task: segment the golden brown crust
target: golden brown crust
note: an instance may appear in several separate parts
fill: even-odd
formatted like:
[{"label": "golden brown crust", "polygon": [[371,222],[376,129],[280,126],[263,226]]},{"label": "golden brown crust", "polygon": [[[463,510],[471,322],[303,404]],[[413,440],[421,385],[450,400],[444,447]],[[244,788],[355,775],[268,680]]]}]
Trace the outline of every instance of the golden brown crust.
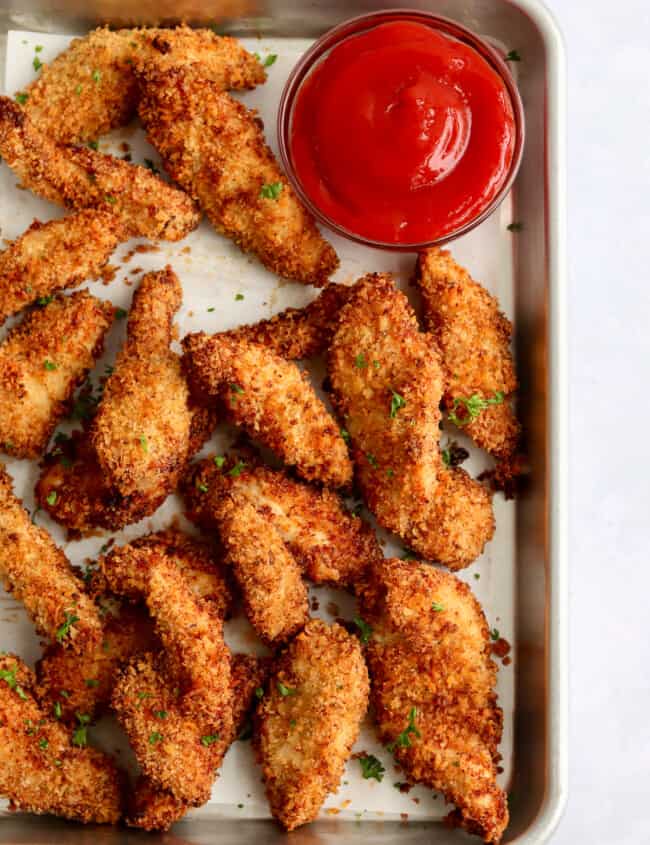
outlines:
[{"label": "golden brown crust", "polygon": [[282,357],[291,360],[310,358],[320,354],[328,347],[334,327],[334,318],[349,296],[351,288],[345,285],[330,283],[323,290],[317,298],[303,308],[289,308],[267,320],[239,327],[225,332],[227,336],[266,346]]},{"label": "golden brown crust", "polygon": [[41,130],[60,143],[73,143],[94,140],[111,129],[126,125],[135,114],[139,93],[138,85],[134,69],[136,64],[154,57],[163,65],[182,65],[200,61],[203,73],[222,88],[251,88],[265,80],[265,71],[257,58],[248,53],[235,38],[218,36],[208,29],[193,30],[185,25],[174,29],[128,29],[113,31],[106,28],[98,28],[82,38],[74,39],[66,50],[59,54],[53,62],[42,66],[39,77],[26,88],[25,111]]},{"label": "golden brown crust", "polygon": [[118,670],[137,653],[157,648],[158,642],[153,633],[153,626],[146,612],[142,608],[124,605],[115,616],[111,611],[104,619],[101,642],[91,643],[81,654],[75,654],[57,644],[50,645],[36,664],[37,685],[37,697],[44,708],[49,707],[49,712],[65,722],[74,723],[76,713],[86,714],[92,719],[96,713],[105,710],[111,697]]},{"label": "golden brown crust", "polygon": [[336,790],[367,708],[368,698],[368,675],[358,642],[336,623],[330,626],[314,618],[292,642],[281,657],[257,711],[257,730],[254,739],[258,760],[261,766],[272,814],[288,831],[315,819],[328,793]]},{"label": "golden brown crust", "polygon": [[[498,301],[455,262],[449,252],[435,248],[419,254],[416,272],[416,282],[422,294],[426,329],[433,335],[440,350],[445,370],[446,382],[444,400],[447,410],[462,422],[461,427],[478,445],[500,460],[510,461],[515,455],[521,429],[508,399],[517,387],[511,344],[512,324],[499,309]],[[481,410],[475,418],[471,418],[458,400],[477,396],[485,400],[497,398],[501,393],[504,401]]]},{"label": "golden brown crust", "polygon": [[84,290],[67,297],[59,296],[44,307],[28,312],[19,324],[12,328],[0,347],[0,440],[2,450],[14,457],[37,457],[43,453],[56,426],[69,410],[74,391],[81,384],[103,350],[103,339],[112,322],[114,310],[111,304],[97,299]]},{"label": "golden brown crust", "polygon": [[14,494],[11,478],[3,465],[0,470],[0,574],[7,590],[23,603],[38,631],[49,639],[81,652],[90,644],[100,641],[102,627],[97,608],[84,590],[82,581],[77,577],[67,558],[44,529],[33,524],[21,501]]},{"label": "golden brown crust", "polygon": [[[225,459],[221,467],[217,467],[214,458],[206,458],[191,467],[181,486],[191,519],[209,530],[216,528],[220,506],[225,495],[230,495],[235,502],[240,501],[255,507],[268,526],[274,529],[302,570],[303,574],[315,583],[325,583],[340,587],[351,587],[359,580],[368,564],[382,553],[374,533],[365,521],[349,512],[335,493],[325,488],[318,489],[291,478],[284,472],[260,465],[248,464],[243,468],[231,458]],[[232,474],[233,465],[238,467],[236,474]]]},{"label": "golden brown crust", "polygon": [[97,208],[111,211],[118,216],[130,235],[174,241],[182,239],[198,225],[201,216],[189,196],[165,182],[148,169],[87,148],[60,145],[39,130],[20,107],[7,97],[0,97],[0,154],[20,179],[22,185],[45,199],[71,209]]},{"label": "golden brown crust", "polygon": [[9,654],[1,654],[0,662],[0,795],[9,799],[17,809],[38,814],[49,813],[84,823],[117,823],[121,815],[121,779],[113,763],[108,756],[93,748],[74,746],[67,730],[38,705],[32,694],[35,681],[32,671],[18,658]]},{"label": "golden brown crust", "polygon": [[220,335],[196,334],[186,335],[183,341],[184,354],[183,361],[191,389],[197,400],[206,403],[222,399],[229,419],[240,426],[251,436],[270,448],[289,466],[295,466],[297,472],[305,478],[335,487],[345,487],[352,481],[352,467],[346,446],[336,423],[314,391],[306,376],[294,363],[287,361],[265,347]]},{"label": "golden brown crust", "polygon": [[108,211],[89,209],[69,215],[61,220],[52,220],[44,224],[35,219],[25,233],[11,243],[0,255],[0,321],[35,302],[48,299],[60,289],[75,287],[86,280],[97,276],[120,241],[126,239],[126,233],[120,219]]},{"label": "golden brown crust", "polygon": [[398,534],[410,547],[427,559],[435,560],[455,569],[469,565],[481,552],[495,530],[490,495],[460,469],[445,469],[439,451],[440,400],[443,392],[443,372],[434,344],[418,328],[416,317],[404,294],[396,289],[389,275],[372,275],[359,280],[340,312],[329,352],[328,367],[335,404],[351,440],[357,480],[367,505],[382,526]]},{"label": "golden brown crust", "polygon": [[502,729],[502,713],[495,698],[496,667],[491,658],[489,630],[482,610],[467,585],[450,574],[420,563],[383,559],[369,572],[361,597],[361,615],[373,632],[365,652],[372,680],[371,699],[382,743],[391,745],[397,761],[410,780],[440,791],[458,808],[462,825],[483,836],[486,842],[498,842],[508,822],[507,798],[496,782],[496,765]]},{"label": "golden brown crust", "polygon": [[[312,218],[301,204],[266,143],[260,121],[242,104],[223,91],[219,85],[205,78],[200,66],[162,68],[155,61],[138,71],[143,91],[138,110],[151,143],[160,153],[167,171],[202,207],[213,226],[236,243],[243,251],[255,253],[271,272],[309,284],[322,286],[338,265],[338,259],[332,247],[321,236]],[[263,186],[273,186],[277,196],[264,197]]]}]

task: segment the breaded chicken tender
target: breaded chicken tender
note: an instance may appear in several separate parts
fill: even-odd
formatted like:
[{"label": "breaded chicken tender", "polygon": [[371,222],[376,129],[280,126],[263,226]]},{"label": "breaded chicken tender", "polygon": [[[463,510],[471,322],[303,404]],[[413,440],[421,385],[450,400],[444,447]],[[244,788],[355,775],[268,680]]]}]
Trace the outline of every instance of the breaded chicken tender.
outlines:
[{"label": "breaded chicken tender", "polygon": [[126,29],[114,31],[100,27],[81,38],[76,38],[53,62],[43,65],[38,78],[25,89],[26,100],[24,107],[31,120],[44,132],[61,143],[74,143],[94,140],[111,129],[126,125],[135,114],[139,95],[138,85],[134,70],[135,65],[155,57],[161,64],[174,66],[200,62],[203,74],[224,89],[235,88],[251,88],[265,80],[265,72],[258,59],[246,51],[235,38],[218,36],[208,29],[193,30],[184,25],[174,29]]},{"label": "breaded chicken tender", "polygon": [[505,793],[496,783],[496,766],[502,730],[502,713],[495,698],[496,667],[491,658],[489,629],[483,612],[467,585],[450,574],[416,562],[385,559],[375,564],[361,593],[361,615],[373,632],[365,651],[372,681],[371,699],[382,742],[388,744],[409,780],[439,791],[459,809],[451,818],[489,843],[498,843],[509,820]]},{"label": "breaded chicken tender", "polygon": [[69,410],[74,391],[84,380],[103,350],[104,337],[112,323],[114,311],[112,304],[97,299],[84,290],[67,297],[59,296],[42,308],[31,310],[8,334],[0,346],[0,442],[2,450],[14,457],[36,458],[43,453],[56,426]]},{"label": "breaded chicken tender", "polygon": [[328,366],[334,401],[351,441],[357,480],[366,503],[381,525],[397,534],[420,555],[455,569],[469,565],[481,552],[495,530],[490,494],[460,468],[444,468],[439,449],[440,400],[443,392],[443,371],[436,351],[429,337],[419,331],[416,317],[403,293],[397,290],[389,276],[372,276],[361,279],[340,312],[329,352]]},{"label": "breaded chicken tender", "polygon": [[142,91],[139,112],[149,140],[161,155],[166,170],[199,204],[216,230],[234,241],[243,251],[255,253],[265,267],[279,276],[322,287],[338,265],[338,259],[332,247],[322,238],[313,220],[296,196],[266,143],[260,120],[242,104],[223,91],[221,85],[206,78],[200,65],[161,68],[156,61],[139,68]]},{"label": "breaded chicken tender", "polygon": [[334,318],[342,306],[347,301],[351,288],[345,285],[329,283],[319,296],[303,308],[289,308],[269,319],[246,325],[225,332],[226,336],[260,344],[272,350],[282,357],[291,360],[311,358],[322,353],[329,344],[334,326]]},{"label": "breaded chicken tender", "polygon": [[113,763],[108,756],[92,748],[74,746],[67,729],[37,704],[32,691],[35,685],[34,674],[19,658],[9,654],[1,654],[0,659],[0,795],[9,799],[13,807],[23,811],[40,814],[48,813],[84,823],[117,823],[121,815],[121,780]]},{"label": "breaded chicken tender", "polygon": [[53,294],[64,288],[75,287],[88,279],[97,277],[120,241],[126,239],[126,232],[119,218],[108,211],[89,209],[44,224],[35,220],[26,232],[11,243],[0,255],[0,322],[34,302],[45,304]]},{"label": "breaded chicken tender", "polygon": [[65,146],[57,143],[39,129],[17,103],[6,97],[0,97],[0,155],[19,178],[23,187],[56,204],[76,210],[92,208],[112,211],[121,221],[130,236],[176,241],[183,238],[199,225],[200,215],[192,200],[182,191],[166,183],[148,169],[84,147]]},{"label": "breaded chicken tender", "polygon": [[97,607],[85,592],[82,581],[78,578],[64,553],[57,547],[47,531],[33,524],[28,513],[14,493],[11,478],[4,467],[0,465],[0,575],[7,591],[23,603],[38,632],[54,642],[62,643],[80,653],[90,644],[100,641],[102,627]]},{"label": "breaded chicken tender", "polygon": [[101,642],[91,643],[79,655],[57,644],[51,644],[35,666],[38,683],[36,694],[43,707],[50,705],[50,713],[67,723],[74,723],[78,712],[87,715],[91,720],[108,706],[119,669],[137,653],[157,648],[159,644],[153,633],[153,624],[143,608],[122,605],[117,614],[110,612],[104,618]]},{"label": "breaded chicken tender", "polygon": [[247,464],[217,455],[218,467],[215,458],[207,458],[192,466],[181,486],[191,519],[208,530],[215,530],[224,496],[230,495],[234,501],[253,506],[268,526],[277,533],[307,578],[316,583],[324,583],[339,587],[349,587],[358,581],[369,563],[382,554],[375,535],[368,523],[348,511],[336,494],[329,490],[312,487],[289,477],[285,472],[257,464]]},{"label": "breaded chicken tender", "polygon": [[328,793],[336,790],[368,705],[368,674],[358,641],[337,624],[330,626],[314,618],[292,642],[280,659],[257,711],[254,742],[273,816],[289,831],[316,818]]},{"label": "breaded chicken tender", "polygon": [[426,329],[433,335],[440,350],[445,371],[444,403],[450,420],[458,425],[481,447],[501,461],[509,462],[514,457],[518,443],[520,428],[509,399],[517,387],[511,344],[512,324],[499,309],[498,301],[463,268],[456,263],[449,252],[438,249],[431,249],[420,254],[417,265],[416,282],[422,294]]},{"label": "breaded chicken tender", "polygon": [[[267,658],[256,658],[250,655],[234,654],[232,662],[233,722],[233,731],[227,736],[221,737],[210,744],[216,760],[221,749],[221,760],[231,744],[244,726],[247,714],[254,700],[254,692],[263,685],[270,666]],[[135,787],[127,822],[131,826],[148,830],[168,830],[173,823],[181,819],[189,809],[188,805],[175,797],[171,792],[158,789],[145,777],[140,777]]]},{"label": "breaded chicken tender", "polygon": [[222,399],[229,419],[272,450],[289,466],[293,466],[302,477],[334,487],[347,487],[352,479],[352,467],[347,448],[336,423],[314,391],[306,375],[292,362],[287,361],[263,346],[218,335],[209,336],[204,333],[186,335],[183,341],[185,370],[194,396],[205,404]]}]

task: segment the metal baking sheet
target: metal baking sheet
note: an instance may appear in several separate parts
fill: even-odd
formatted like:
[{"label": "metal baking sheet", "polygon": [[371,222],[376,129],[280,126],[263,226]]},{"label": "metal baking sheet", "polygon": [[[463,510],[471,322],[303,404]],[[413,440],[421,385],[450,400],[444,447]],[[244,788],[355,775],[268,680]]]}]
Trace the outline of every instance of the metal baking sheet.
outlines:
[{"label": "metal baking sheet", "polygon": [[[495,497],[496,536],[477,563],[462,573],[483,605],[490,623],[513,645],[511,665],[500,668],[498,691],[505,718],[501,783],[512,792],[512,823],[503,841],[543,842],[563,795],[562,700],[561,604],[563,596],[561,511],[557,512],[562,486],[559,458],[562,421],[561,300],[562,253],[561,160],[547,170],[554,150],[548,106],[561,112],[559,81],[561,66],[557,34],[537,4],[503,5],[470,4],[477,14],[463,14],[445,2],[434,7],[521,54],[520,84],[526,107],[529,139],[521,174],[511,196],[489,220],[451,246],[456,257],[497,296],[516,327],[518,368],[522,383],[519,409],[528,430],[532,472],[528,490],[517,504]],[[308,302],[316,291],[275,278],[204,223],[184,241],[124,259],[135,243],[126,244],[111,260],[117,271],[111,284],[90,283],[91,292],[127,309],[141,273],[171,263],[183,283],[184,303],[178,318],[180,335],[196,330],[217,331]],[[442,798],[419,786],[404,795],[392,786],[400,777],[389,754],[377,744],[371,725],[365,725],[356,747],[379,756],[387,770],[382,783],[362,780],[357,761],[350,760],[338,793],[329,797],[322,811],[323,820],[298,835],[323,843],[334,829],[378,839],[378,832],[399,829],[399,836],[418,843],[426,828],[427,841],[454,843],[465,836],[435,823],[449,811]],[[248,841],[261,824],[267,839],[277,830],[267,820],[268,808],[248,743],[237,742],[229,752],[209,804],[193,812],[172,832],[184,842]],[[316,9],[301,25],[288,16],[284,36],[281,16],[225,22],[225,29],[243,29],[245,45],[263,56],[277,54],[266,84],[240,98],[261,112],[270,144],[276,149],[275,114],[282,86],[294,62],[319,31],[362,9],[355,6],[324,21],[328,9]],[[65,46],[71,35],[92,25],[43,25],[42,31],[29,31],[38,19],[24,11],[13,16],[7,38],[4,89],[10,94],[34,79],[33,56],[46,62]],[[349,282],[368,271],[392,271],[417,307],[409,281],[415,256],[366,249],[332,237],[342,263],[335,280]],[[0,170],[0,234],[4,239],[19,236],[35,216],[44,221],[61,215],[61,210],[16,188],[15,178],[5,165]],[[0,644],[32,661],[41,650],[21,607],[9,597],[0,594]],[[100,150],[124,154],[126,143],[134,161],[158,160],[139,128],[129,127],[100,140]],[[36,521],[48,528],[75,565],[95,556],[109,534],[67,544],[59,527],[40,513]],[[168,525],[180,514],[181,503],[172,496],[154,516],[115,534],[118,543]],[[322,588],[312,590],[324,619],[352,616],[353,602],[347,594]],[[36,467],[32,462],[10,461],[17,491],[31,510]],[[246,622],[230,623],[226,636],[235,649],[252,651],[256,642]],[[123,338],[123,326],[116,325],[94,374],[96,380],[113,360]],[[115,748],[115,726],[105,719],[93,733],[97,742]],[[8,824],[26,833],[35,821],[0,815],[0,841]],[[468,470],[476,475],[486,464],[486,459],[472,449]],[[224,448],[234,433],[222,430],[208,448]],[[384,534],[386,555],[401,554],[403,549]],[[515,220],[524,224],[523,231],[512,235],[506,227]],[[66,825],[71,843],[82,829]],[[534,128],[542,128],[544,145],[535,139]],[[128,765],[128,751],[120,741],[121,754]],[[317,384],[323,371],[313,367]],[[512,26],[517,14],[522,26]]]}]

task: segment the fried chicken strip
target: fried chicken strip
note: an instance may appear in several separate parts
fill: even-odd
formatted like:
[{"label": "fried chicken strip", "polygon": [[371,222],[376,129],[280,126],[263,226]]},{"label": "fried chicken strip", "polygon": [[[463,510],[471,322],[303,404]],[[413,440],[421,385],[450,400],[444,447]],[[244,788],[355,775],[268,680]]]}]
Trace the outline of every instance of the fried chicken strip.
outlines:
[{"label": "fried chicken strip", "polygon": [[359,281],[340,313],[329,352],[328,366],[334,401],[351,440],[357,480],[367,505],[381,525],[399,535],[416,553],[454,569],[466,567],[480,554],[495,530],[490,494],[461,469],[444,467],[439,450],[439,404],[443,389],[443,372],[433,342],[418,329],[416,317],[403,293],[397,290],[389,276],[368,276]]},{"label": "fried chicken strip", "polygon": [[453,819],[491,844],[499,841],[508,822],[507,798],[496,782],[496,766],[502,730],[502,713],[495,698],[496,666],[491,659],[489,629],[483,612],[467,585],[450,574],[416,562],[385,559],[375,564],[361,593],[361,614],[374,632],[365,651],[372,681],[371,699],[382,742],[391,745],[397,761],[410,780],[439,791],[459,809]]},{"label": "fried chicken strip", "polygon": [[217,231],[234,241],[243,251],[255,253],[265,267],[277,275],[322,287],[338,265],[338,259],[332,247],[321,236],[313,220],[296,196],[266,143],[259,119],[242,104],[223,91],[218,84],[205,78],[200,65],[161,68],[155,61],[138,70],[142,89],[139,113],[150,141],[160,154],[167,171],[200,205]]},{"label": "fried chicken strip", "polygon": [[348,299],[351,288],[345,285],[329,283],[319,296],[303,308],[289,308],[266,320],[232,329],[224,333],[229,337],[263,345],[284,358],[291,360],[311,358],[322,353],[329,346],[334,324],[334,318],[342,306]]},{"label": "fried chicken strip", "polygon": [[174,241],[182,239],[199,224],[200,215],[193,202],[184,192],[166,183],[148,169],[87,148],[59,145],[36,127],[19,105],[7,97],[0,97],[0,155],[19,178],[23,187],[56,204],[76,210],[92,208],[112,211],[122,222],[129,235]]},{"label": "fried chicken strip", "polygon": [[89,209],[44,224],[35,220],[26,232],[10,244],[0,255],[0,322],[34,302],[43,303],[61,289],[75,287],[88,279],[97,277],[119,242],[126,239],[127,235],[119,218],[108,211]]},{"label": "fried chicken strip", "polygon": [[510,400],[517,387],[511,344],[512,324],[499,309],[498,301],[444,250],[431,249],[419,255],[416,272],[416,282],[422,294],[426,329],[433,335],[440,350],[445,371],[445,385],[444,402],[450,419],[460,427],[481,447],[501,461],[508,462],[515,457],[520,431]]},{"label": "fried chicken strip", "polygon": [[[228,736],[221,737],[211,744],[214,754],[213,761],[219,766],[227,750],[244,726],[247,714],[255,700],[254,694],[255,690],[262,687],[269,669],[268,659],[239,654],[233,654],[232,666],[233,730]],[[171,792],[158,789],[145,777],[141,777],[135,786],[131,809],[127,821],[128,825],[146,830],[168,830],[172,824],[181,819],[189,809],[188,805],[175,797]],[[217,759],[219,750],[222,756]]]},{"label": "fried chicken strip", "polygon": [[346,445],[334,420],[316,395],[305,374],[292,362],[287,361],[265,347],[220,335],[207,336],[204,332],[185,336],[182,342],[184,350],[183,361],[191,389],[197,399],[204,402],[222,400],[230,420],[240,426],[251,436],[270,448],[289,466],[294,466],[301,477],[335,487],[346,487],[352,480],[352,467]]},{"label": "fried chicken strip", "polygon": [[108,756],[93,748],[74,746],[66,729],[38,705],[32,692],[36,682],[33,673],[18,657],[3,653],[0,657],[0,795],[8,798],[18,810],[40,814],[49,813],[84,823],[117,823],[121,815],[121,783],[117,770]]},{"label": "fried chicken strip", "polygon": [[37,457],[43,453],[56,426],[69,410],[73,394],[103,351],[103,339],[112,322],[114,310],[112,304],[97,299],[84,290],[67,297],[58,297],[41,309],[30,310],[19,324],[12,328],[0,347],[0,441],[3,451],[15,457]]},{"label": "fried chicken strip", "polygon": [[336,623],[330,626],[314,618],[293,641],[279,660],[278,667],[258,708],[254,742],[273,816],[289,831],[316,818],[328,793],[336,790],[368,705],[368,675],[358,642]]},{"label": "fried chicken strip", "polygon": [[26,101],[24,107],[31,120],[47,135],[61,143],[74,143],[94,140],[114,128],[126,125],[135,115],[139,93],[138,85],[134,70],[135,64],[154,58],[164,66],[175,66],[200,62],[203,74],[222,88],[251,88],[265,80],[265,72],[258,59],[246,51],[236,39],[217,35],[207,29],[194,30],[185,25],[174,29],[127,29],[112,31],[105,27],[96,29],[84,37],[74,39],[66,50],[59,54],[53,62],[43,65],[38,78],[25,89]]},{"label": "fried chicken strip", "polygon": [[[382,554],[374,532],[365,521],[349,512],[336,494],[325,488],[319,489],[293,479],[284,472],[257,464],[247,464],[217,455],[218,467],[215,458],[206,458],[191,467],[181,487],[191,519],[208,530],[217,528],[224,497],[230,495],[235,503],[245,503],[255,508],[268,526],[277,533],[307,578],[316,583],[324,583],[339,587],[350,587],[358,581],[370,561]],[[255,536],[254,541],[259,544],[259,538]]]},{"label": "fried chicken strip", "polygon": [[97,608],[89,596],[85,594],[82,581],[78,578],[64,553],[58,548],[45,530],[33,524],[28,513],[13,492],[12,479],[2,465],[0,471],[0,575],[8,592],[23,603],[38,632],[53,641],[60,642],[80,653],[87,645],[99,641],[102,627]]}]

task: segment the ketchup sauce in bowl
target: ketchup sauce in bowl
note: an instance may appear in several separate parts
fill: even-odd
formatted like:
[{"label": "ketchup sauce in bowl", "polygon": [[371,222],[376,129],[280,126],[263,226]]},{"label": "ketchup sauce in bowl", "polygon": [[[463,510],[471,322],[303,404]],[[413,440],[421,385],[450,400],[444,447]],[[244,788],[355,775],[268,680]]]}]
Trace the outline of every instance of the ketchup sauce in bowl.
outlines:
[{"label": "ketchup sauce in bowl", "polygon": [[449,241],[477,225],[499,204],[513,182],[521,157],[524,129],[521,101],[506,63],[490,45],[451,21],[422,12],[380,12],[351,20],[325,34],[300,60],[287,83],[280,106],[278,125],[282,161],[295,189],[318,220],[344,236],[376,247],[413,250]]}]

